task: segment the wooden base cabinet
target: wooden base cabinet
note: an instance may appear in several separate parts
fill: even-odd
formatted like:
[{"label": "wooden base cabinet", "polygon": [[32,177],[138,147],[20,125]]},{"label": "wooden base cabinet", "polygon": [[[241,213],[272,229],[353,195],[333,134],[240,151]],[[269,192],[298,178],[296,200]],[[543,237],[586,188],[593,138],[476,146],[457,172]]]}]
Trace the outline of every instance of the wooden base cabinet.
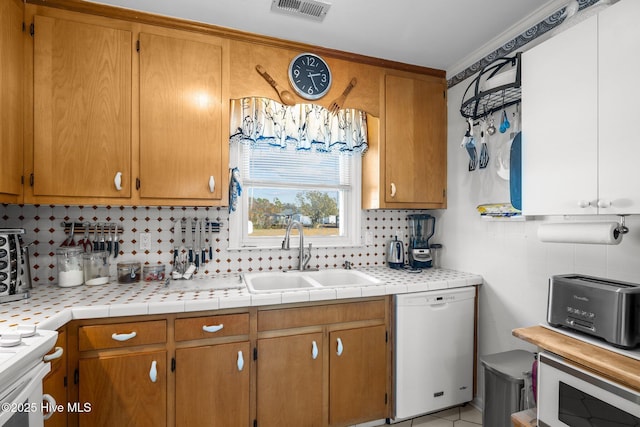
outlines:
[{"label": "wooden base cabinet", "polygon": [[79,402],[91,404],[88,408],[80,407],[79,422],[80,427],[145,426],[154,427],[167,425],[167,351],[152,351],[110,356],[103,356],[79,359],[80,380],[79,385]]},{"label": "wooden base cabinet", "polygon": [[176,349],[175,393],[176,427],[245,427],[249,425],[250,410],[250,345],[248,341],[242,342],[180,349]]},{"label": "wooden base cabinet", "polygon": [[258,426],[263,427],[298,426],[321,427],[323,419],[323,386],[324,358],[322,354],[323,342],[323,333],[312,333],[273,338],[259,339],[257,345],[258,358],[257,369],[257,414]]},{"label": "wooden base cabinet", "polygon": [[54,349],[45,356],[44,360],[51,362],[51,370],[43,380],[43,392],[52,396],[58,405],[63,405],[65,411],[55,411],[44,423],[45,427],[67,427],[67,385],[68,381],[67,368],[67,336],[65,328],[58,331],[58,337]]},{"label": "wooden base cabinet", "polygon": [[258,311],[257,370],[257,425],[261,427],[268,426],[325,426],[340,427],[387,418],[389,414],[389,392],[390,360],[387,327],[388,312],[385,299],[367,301]]},{"label": "wooden base cabinet", "polygon": [[196,314],[185,313],[98,320],[78,320],[66,326],[67,335],[69,380],[68,401],[75,405],[68,415],[68,427],[134,426],[151,427],[266,427],[342,427],[387,418],[390,414],[391,357],[388,336],[390,306],[388,297],[375,297],[332,303],[306,303],[214,311]]},{"label": "wooden base cabinet", "polygon": [[180,427],[245,427],[249,425],[250,413],[252,356],[249,338],[249,313],[229,313],[176,319],[174,335],[176,344],[174,369],[175,379],[175,426]]},{"label": "wooden base cabinet", "polygon": [[387,356],[387,340],[386,329],[384,325],[336,331],[330,333],[330,357],[329,368],[330,372],[329,387],[329,425],[349,425],[365,420],[387,418],[387,378],[386,374]]},{"label": "wooden base cabinet", "polygon": [[74,374],[74,385],[77,385],[77,399],[69,398],[78,405],[77,410],[69,411],[78,417],[73,419],[73,426],[77,422],[80,427],[135,426],[147,426],[151,427],[167,425],[168,355],[166,346],[167,338],[167,322],[164,318],[145,321],[134,321],[114,323],[84,325],[77,328],[77,343],[74,347],[78,350],[77,370]]}]

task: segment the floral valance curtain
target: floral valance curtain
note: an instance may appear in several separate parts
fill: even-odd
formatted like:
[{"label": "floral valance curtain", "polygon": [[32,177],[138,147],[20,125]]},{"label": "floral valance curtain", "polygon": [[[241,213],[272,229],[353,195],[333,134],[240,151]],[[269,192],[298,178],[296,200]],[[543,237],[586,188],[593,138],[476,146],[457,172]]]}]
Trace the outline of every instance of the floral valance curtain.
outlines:
[{"label": "floral valance curtain", "polygon": [[298,104],[294,106],[287,106],[266,98],[244,98],[231,101],[231,134],[230,141],[253,145],[260,144],[283,148],[293,146],[298,150],[326,152],[364,153],[367,149],[367,134],[366,115],[363,111],[350,109],[341,109],[335,114],[316,104]]}]

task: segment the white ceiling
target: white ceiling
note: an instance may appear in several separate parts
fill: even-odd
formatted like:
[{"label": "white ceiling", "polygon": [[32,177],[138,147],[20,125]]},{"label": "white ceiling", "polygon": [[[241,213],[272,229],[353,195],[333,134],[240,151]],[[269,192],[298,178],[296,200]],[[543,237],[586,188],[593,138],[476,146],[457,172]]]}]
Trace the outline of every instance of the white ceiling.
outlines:
[{"label": "white ceiling", "polygon": [[101,3],[163,15],[171,16],[344,51],[445,70],[449,76],[460,71],[503,43],[539,22],[566,4],[569,0],[326,0],[332,5],[323,23],[270,12],[272,0],[100,0]]}]

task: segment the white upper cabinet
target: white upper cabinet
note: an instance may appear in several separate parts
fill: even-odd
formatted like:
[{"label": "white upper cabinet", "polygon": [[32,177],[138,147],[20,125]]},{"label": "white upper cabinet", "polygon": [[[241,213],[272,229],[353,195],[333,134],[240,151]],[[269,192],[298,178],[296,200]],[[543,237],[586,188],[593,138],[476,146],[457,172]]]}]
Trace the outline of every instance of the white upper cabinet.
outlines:
[{"label": "white upper cabinet", "polygon": [[640,139],[633,131],[635,122],[632,116],[631,101],[640,97],[640,88],[628,77],[640,66],[640,61],[634,54],[640,47],[640,29],[634,22],[640,18],[640,1],[622,0],[617,4],[561,33],[523,54],[522,69],[522,138],[523,173],[522,182],[523,214],[528,215],[628,214],[640,212],[640,193],[633,188],[640,177],[640,169],[633,165],[640,156],[640,145],[634,139]]},{"label": "white upper cabinet", "polygon": [[607,179],[600,179],[600,213],[631,214],[640,214],[640,192],[637,187],[640,180],[640,121],[636,111],[637,103],[640,99],[640,84],[637,78],[637,73],[640,67],[640,0],[622,0],[603,11],[599,16],[599,93],[599,174]]}]

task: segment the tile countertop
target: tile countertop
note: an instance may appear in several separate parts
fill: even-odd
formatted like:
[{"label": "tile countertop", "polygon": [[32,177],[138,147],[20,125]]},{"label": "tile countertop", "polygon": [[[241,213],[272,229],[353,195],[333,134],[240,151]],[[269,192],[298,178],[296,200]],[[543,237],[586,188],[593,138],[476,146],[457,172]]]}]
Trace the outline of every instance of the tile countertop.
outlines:
[{"label": "tile countertop", "polygon": [[[70,288],[63,288],[50,284],[36,285],[29,299],[0,304],[0,330],[19,324],[34,324],[43,329],[57,329],[73,319],[84,319],[186,312],[278,304],[365,297],[436,290],[483,284],[483,279],[480,275],[444,269],[428,269],[416,274],[405,270],[392,270],[386,266],[356,268],[361,271],[383,281],[383,285],[360,287],[336,288],[256,294],[251,294],[242,283],[233,288],[194,291],[190,289],[191,281],[184,281],[184,291],[173,284],[169,290],[160,282],[142,282],[131,284],[118,284],[114,282],[99,286],[81,286]],[[228,283],[240,274],[222,274],[214,277]]]}]

